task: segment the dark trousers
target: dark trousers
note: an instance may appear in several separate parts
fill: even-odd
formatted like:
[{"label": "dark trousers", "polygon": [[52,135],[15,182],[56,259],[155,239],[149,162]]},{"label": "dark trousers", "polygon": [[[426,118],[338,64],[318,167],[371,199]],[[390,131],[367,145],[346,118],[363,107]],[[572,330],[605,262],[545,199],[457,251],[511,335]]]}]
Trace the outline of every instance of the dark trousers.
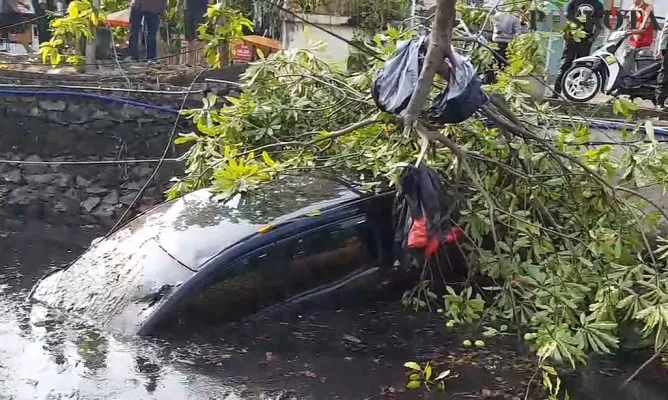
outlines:
[{"label": "dark trousers", "polygon": [[662,67],[659,72],[657,80],[656,99],[658,106],[663,107],[668,96],[668,51],[662,50],[663,57],[662,60]]},{"label": "dark trousers", "polygon": [[493,54],[494,58],[494,62],[490,69],[486,72],[485,77],[485,84],[492,84],[496,82],[496,75],[497,71],[506,67],[507,50],[509,43],[496,43],[498,47],[498,50],[496,50],[496,54]]},{"label": "dark trousers", "polygon": [[557,75],[554,87],[554,91],[561,94],[563,76],[571,67],[574,60],[581,57],[588,56],[591,50],[592,45],[592,41],[584,40],[580,42],[576,42],[572,40],[566,40],[565,43],[560,65]]},{"label": "dark trousers", "polygon": [[157,45],[156,40],[159,24],[159,15],[155,13],[144,11],[137,7],[132,7],[130,14],[130,34],[129,47],[130,57],[134,60],[139,60],[139,40],[142,29],[142,20],[146,28],[146,49],[147,59],[151,60],[157,58]]}]

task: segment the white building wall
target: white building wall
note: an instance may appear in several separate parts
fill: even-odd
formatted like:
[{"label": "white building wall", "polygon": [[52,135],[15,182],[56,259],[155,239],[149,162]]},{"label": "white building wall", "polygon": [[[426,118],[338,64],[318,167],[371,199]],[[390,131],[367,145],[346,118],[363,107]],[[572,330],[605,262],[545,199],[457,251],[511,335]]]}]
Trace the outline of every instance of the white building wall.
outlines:
[{"label": "white building wall", "polygon": [[[308,47],[311,44],[320,41],[326,43],[326,47],[322,51],[323,58],[329,61],[336,62],[346,62],[350,52],[349,45],[345,42],[315,27],[289,16],[283,22],[283,49],[296,49]],[[306,19],[310,22],[333,32],[347,40],[353,39],[354,28],[347,25],[349,18],[316,14],[302,14],[301,17]]]}]

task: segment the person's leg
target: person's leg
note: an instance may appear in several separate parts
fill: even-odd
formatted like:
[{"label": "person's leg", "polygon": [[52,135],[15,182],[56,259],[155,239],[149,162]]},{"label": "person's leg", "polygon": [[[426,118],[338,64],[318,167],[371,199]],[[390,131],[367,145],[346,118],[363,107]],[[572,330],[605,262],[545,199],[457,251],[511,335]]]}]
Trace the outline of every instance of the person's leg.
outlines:
[{"label": "person's leg", "polygon": [[131,7],[130,16],[130,28],[129,49],[130,57],[132,60],[139,61],[139,40],[141,32],[142,26],[142,18],[143,18],[141,10],[135,7]]},{"label": "person's leg", "polygon": [[499,71],[503,70],[506,66],[507,51],[508,43],[497,43],[498,47],[497,53],[495,56],[494,68],[491,72],[491,83],[496,83],[497,79],[497,75]]},{"label": "person's leg", "polygon": [[590,55],[592,46],[593,44],[593,40],[591,41],[584,41],[580,42],[577,53],[575,59],[588,56]]},{"label": "person's leg", "polygon": [[501,67],[501,68],[505,68],[506,65],[504,61],[507,57],[507,50],[509,43],[499,43],[498,46],[499,47],[498,52],[499,56],[504,60],[498,60]]},{"label": "person's leg", "polygon": [[635,67],[636,63],[635,61],[636,55],[636,49],[628,45],[623,50],[621,62],[622,66],[627,72],[632,73],[635,71]]},{"label": "person's leg", "polygon": [[147,57],[148,60],[155,60],[157,57],[157,36],[159,25],[159,15],[155,13],[149,12],[144,12],[144,19],[146,26],[146,31],[147,39],[146,37]]},{"label": "person's leg", "polygon": [[578,51],[578,43],[569,41],[565,41],[564,48],[561,59],[560,65],[555,82],[554,88],[553,90],[555,95],[561,93],[562,85],[562,81],[565,74],[572,65],[573,60],[577,57]]},{"label": "person's leg", "polygon": [[185,34],[185,38],[187,42],[187,64],[191,66],[196,65],[197,59],[196,44],[197,33],[195,24],[196,19],[193,10],[186,9],[184,13]]},{"label": "person's leg", "polygon": [[662,67],[658,75],[657,80],[656,99],[658,107],[665,107],[665,102],[668,97],[668,55],[666,50],[663,50]]}]

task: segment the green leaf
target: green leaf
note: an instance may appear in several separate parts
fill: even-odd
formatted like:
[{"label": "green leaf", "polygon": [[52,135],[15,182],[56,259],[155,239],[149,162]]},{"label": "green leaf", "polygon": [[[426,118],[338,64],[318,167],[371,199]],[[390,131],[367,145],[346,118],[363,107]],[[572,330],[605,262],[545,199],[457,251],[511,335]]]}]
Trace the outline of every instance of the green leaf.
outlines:
[{"label": "green leaf", "polygon": [[412,370],[419,371],[421,371],[420,365],[415,362],[405,362],[403,366]]},{"label": "green leaf", "polygon": [[430,364],[427,364],[424,371],[425,376],[425,380],[428,381],[430,380],[432,373],[432,368]]},{"label": "green leaf", "polygon": [[614,253],[615,258],[618,259],[621,257],[622,251],[622,241],[621,236],[618,236],[618,237],[615,244]]},{"label": "green leaf", "polygon": [[174,144],[178,145],[190,143],[194,141],[196,141],[197,137],[195,136],[180,136],[174,140]]},{"label": "green leaf", "polygon": [[262,155],[263,160],[269,167],[273,167],[272,168],[276,166],[276,162],[271,158],[268,152],[264,151],[263,150]]},{"label": "green leaf", "polygon": [[442,371],[435,379],[435,381],[439,381],[444,379],[450,375],[451,374],[451,370],[445,370],[447,371]]},{"label": "green leaf", "polygon": [[417,389],[421,386],[421,382],[419,381],[409,381],[407,385],[407,388],[410,389]]},{"label": "green leaf", "polygon": [[651,142],[655,143],[656,141],[653,124],[652,123],[651,121],[647,120],[645,123],[645,132]]}]

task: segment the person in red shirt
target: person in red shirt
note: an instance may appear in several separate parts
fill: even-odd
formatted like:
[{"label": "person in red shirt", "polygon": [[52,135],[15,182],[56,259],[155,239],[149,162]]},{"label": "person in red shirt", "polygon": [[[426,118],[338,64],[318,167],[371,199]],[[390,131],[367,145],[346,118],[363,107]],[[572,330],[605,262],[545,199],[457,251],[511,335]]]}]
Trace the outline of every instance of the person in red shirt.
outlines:
[{"label": "person in red shirt", "polygon": [[632,72],[636,70],[636,55],[641,50],[649,48],[653,45],[655,34],[651,21],[651,16],[653,12],[653,6],[645,2],[645,0],[634,0],[634,6],[631,11],[636,13],[635,26],[630,30],[631,36],[630,40],[622,56],[622,63],[625,68]]}]

